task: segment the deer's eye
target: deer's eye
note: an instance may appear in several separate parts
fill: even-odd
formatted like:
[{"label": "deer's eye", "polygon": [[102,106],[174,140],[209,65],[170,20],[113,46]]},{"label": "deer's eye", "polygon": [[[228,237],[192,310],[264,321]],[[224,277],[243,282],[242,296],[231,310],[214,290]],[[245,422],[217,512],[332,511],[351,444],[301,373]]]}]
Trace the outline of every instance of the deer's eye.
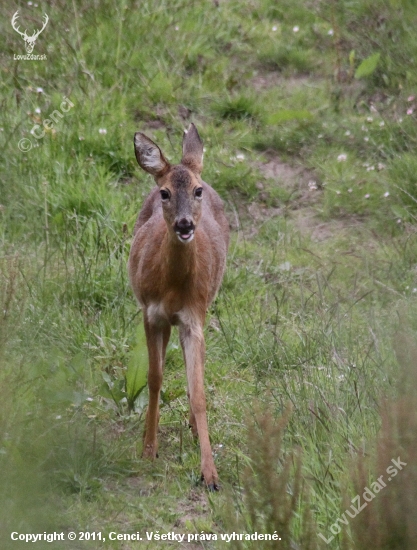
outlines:
[{"label": "deer's eye", "polygon": [[195,197],[200,198],[202,197],[203,189],[204,188],[200,187],[196,189],[194,193],[195,195]]},{"label": "deer's eye", "polygon": [[163,189],[160,191],[161,199],[164,201],[166,201],[170,199],[170,192],[167,190]]}]

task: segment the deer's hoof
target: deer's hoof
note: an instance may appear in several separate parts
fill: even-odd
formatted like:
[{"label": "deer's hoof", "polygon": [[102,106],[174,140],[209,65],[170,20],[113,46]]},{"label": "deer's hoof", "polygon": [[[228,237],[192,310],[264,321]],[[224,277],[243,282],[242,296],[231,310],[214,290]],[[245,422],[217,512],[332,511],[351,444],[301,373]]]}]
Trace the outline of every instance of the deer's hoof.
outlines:
[{"label": "deer's hoof", "polygon": [[[205,484],[208,491],[211,492],[216,492],[220,490],[220,486],[217,482],[213,481],[209,483],[207,483]],[[201,476],[201,482],[203,483],[205,482],[205,478],[203,473]]]},{"label": "deer's hoof", "polygon": [[145,444],[142,454],[142,458],[147,458],[152,460],[156,458],[158,458],[158,454],[156,446],[152,444]]}]

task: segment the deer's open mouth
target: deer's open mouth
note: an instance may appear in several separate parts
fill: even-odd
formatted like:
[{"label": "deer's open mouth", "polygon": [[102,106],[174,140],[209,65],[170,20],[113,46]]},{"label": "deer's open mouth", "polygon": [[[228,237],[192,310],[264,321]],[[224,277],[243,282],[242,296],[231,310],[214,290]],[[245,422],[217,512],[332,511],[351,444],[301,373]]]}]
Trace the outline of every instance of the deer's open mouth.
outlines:
[{"label": "deer's open mouth", "polygon": [[176,233],[177,235],[179,240],[184,243],[187,243],[192,241],[194,236],[194,231],[195,230],[191,229],[187,231],[182,230],[182,231],[177,230]]}]

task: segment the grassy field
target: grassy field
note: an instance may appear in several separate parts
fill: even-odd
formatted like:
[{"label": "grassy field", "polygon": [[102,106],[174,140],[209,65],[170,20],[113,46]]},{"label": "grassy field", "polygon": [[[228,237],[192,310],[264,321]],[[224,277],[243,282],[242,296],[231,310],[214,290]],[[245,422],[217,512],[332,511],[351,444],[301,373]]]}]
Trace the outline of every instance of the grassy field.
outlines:
[{"label": "grassy field", "polygon": [[[0,218],[0,540],[2,549],[28,546],[10,539],[10,533],[65,533],[66,542],[36,542],[36,548],[173,548],[416,549],[417,536],[412,515],[417,499],[416,333],[417,327],[417,34],[417,8],[413,0],[302,0],[137,1],[7,2],[1,5]],[[141,459],[146,389],[137,396],[129,381],[143,365],[141,318],[127,280],[126,264],[135,217],[154,182],[136,166],[132,135],[139,129],[156,141],[173,163],[179,161],[182,133],[192,120],[197,126],[206,148],[203,176],[223,197],[232,231],[227,270],[219,296],[209,312],[206,329],[206,386],[210,435],[223,491],[209,495],[199,483],[199,450],[187,428],[188,409],[184,366],[176,332],[169,345],[162,396],[159,459],[152,463]],[[337,523],[356,496],[383,474],[387,486],[358,517]],[[9,23],[18,8],[20,30],[40,28],[45,11],[50,19],[32,51],[46,60],[18,60],[25,52],[24,42]],[[221,534],[278,532],[280,542],[221,541]],[[105,540],[67,542],[67,532],[101,532]],[[147,541],[146,532],[185,534],[185,541]],[[389,484],[385,469],[399,456],[407,464]],[[143,542],[109,540],[109,533],[141,533]]]}]

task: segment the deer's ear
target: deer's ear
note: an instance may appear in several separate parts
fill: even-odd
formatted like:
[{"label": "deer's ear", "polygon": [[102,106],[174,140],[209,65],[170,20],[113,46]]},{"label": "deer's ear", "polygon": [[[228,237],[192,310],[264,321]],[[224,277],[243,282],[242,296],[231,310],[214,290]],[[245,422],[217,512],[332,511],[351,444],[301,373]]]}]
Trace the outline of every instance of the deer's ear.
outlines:
[{"label": "deer's ear", "polygon": [[165,158],[158,146],[154,142],[141,132],[136,132],[134,138],[135,153],[138,163],[142,169],[156,177],[161,177],[166,172],[169,167],[169,163]]},{"label": "deer's ear", "polygon": [[183,141],[183,156],[181,162],[189,168],[195,173],[199,175],[201,174],[203,167],[203,143],[194,124],[192,122],[187,132],[184,132]]}]

